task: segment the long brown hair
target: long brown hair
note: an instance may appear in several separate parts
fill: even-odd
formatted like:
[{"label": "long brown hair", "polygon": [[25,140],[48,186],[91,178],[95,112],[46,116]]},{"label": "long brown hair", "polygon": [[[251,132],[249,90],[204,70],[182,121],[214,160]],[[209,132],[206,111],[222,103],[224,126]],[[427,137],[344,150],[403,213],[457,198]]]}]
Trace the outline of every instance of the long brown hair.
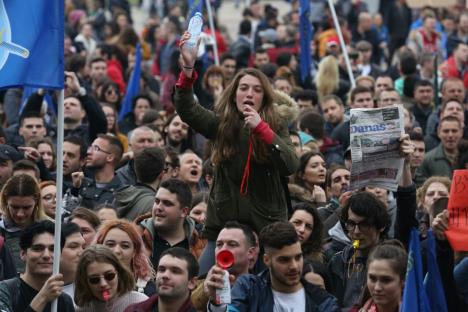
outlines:
[{"label": "long brown hair", "polygon": [[8,207],[8,198],[13,196],[28,197],[32,197],[36,203],[31,218],[28,223],[29,224],[40,220],[49,219],[45,213],[43,207],[41,198],[41,194],[39,186],[35,180],[31,176],[24,174],[19,174],[10,178],[3,187],[0,196],[0,205],[3,216],[13,221],[12,216]]},{"label": "long brown hair", "polygon": [[[238,145],[235,140],[240,137],[241,129],[243,125],[243,121],[237,108],[236,101],[236,95],[240,80],[245,76],[248,75],[258,78],[263,90],[263,100],[259,112],[260,117],[267,123],[273,131],[278,130],[279,123],[278,119],[278,115],[274,106],[275,95],[271,85],[267,77],[259,70],[252,68],[248,68],[240,71],[226,88],[214,109],[219,119],[219,124],[217,134],[213,146],[212,160],[214,164],[218,164],[223,161],[232,159],[238,151]],[[268,158],[267,149],[266,145],[256,136],[252,136],[253,146],[253,157],[258,162],[267,162]]]}]

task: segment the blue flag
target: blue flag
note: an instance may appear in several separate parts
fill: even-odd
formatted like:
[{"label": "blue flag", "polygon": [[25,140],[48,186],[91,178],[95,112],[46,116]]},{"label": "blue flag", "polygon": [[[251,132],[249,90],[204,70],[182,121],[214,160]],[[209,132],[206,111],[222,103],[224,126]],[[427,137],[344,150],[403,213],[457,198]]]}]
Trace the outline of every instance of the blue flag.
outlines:
[{"label": "blue flag", "polygon": [[118,120],[122,121],[127,114],[132,111],[132,102],[133,98],[137,96],[140,92],[140,85],[141,65],[141,61],[142,57],[141,52],[141,45],[137,43],[136,52],[135,64],[128,83],[125,95],[122,106],[119,113]]},{"label": "blue flag", "polygon": [[60,0],[26,1],[0,0],[0,88],[19,86],[26,86],[41,87],[51,89],[63,89],[64,83],[64,1]]},{"label": "blue flag", "polygon": [[311,24],[309,18],[310,8],[310,4],[309,0],[300,0],[300,62],[300,72],[302,83],[305,79],[310,73],[311,67],[311,52],[310,45],[312,37],[312,29]]},{"label": "blue flag", "polygon": [[424,285],[428,300],[429,300],[430,306],[433,311],[444,312],[448,312],[442,281],[437,262],[435,241],[433,231],[429,229],[427,237],[427,273],[424,281]]},{"label": "blue flag", "polygon": [[187,21],[197,12],[198,12],[202,13],[203,3],[204,0],[189,0],[188,2],[189,6],[188,11]]},{"label": "blue flag", "polygon": [[400,311],[405,312],[431,312],[428,299],[423,285],[423,271],[419,239],[419,232],[414,228],[413,228],[410,235],[410,239],[407,271],[405,285],[403,293],[402,305]]}]

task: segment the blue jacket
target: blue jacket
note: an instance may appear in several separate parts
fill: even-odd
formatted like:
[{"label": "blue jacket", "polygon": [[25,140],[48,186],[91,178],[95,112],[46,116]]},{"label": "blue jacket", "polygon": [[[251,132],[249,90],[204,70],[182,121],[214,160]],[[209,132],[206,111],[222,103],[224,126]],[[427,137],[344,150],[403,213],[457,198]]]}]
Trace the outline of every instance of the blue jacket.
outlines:
[{"label": "blue jacket", "polygon": [[[236,281],[231,292],[231,296],[232,302],[228,307],[227,311],[232,312],[242,312],[246,311],[253,312],[272,312],[274,307],[274,301],[269,272],[270,271],[266,270],[258,275],[245,274],[239,277]],[[306,296],[306,312],[314,312],[325,311],[330,312],[340,312],[336,298],[331,295],[324,290],[310,283],[301,278],[301,282],[304,287]]]}]

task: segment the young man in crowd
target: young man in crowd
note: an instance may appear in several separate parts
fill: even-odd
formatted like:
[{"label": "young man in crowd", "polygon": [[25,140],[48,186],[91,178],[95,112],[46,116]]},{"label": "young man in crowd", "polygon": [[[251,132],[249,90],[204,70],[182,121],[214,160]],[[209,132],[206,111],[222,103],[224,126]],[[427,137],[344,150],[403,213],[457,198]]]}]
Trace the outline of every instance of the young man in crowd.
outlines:
[{"label": "young man in crowd", "polygon": [[[465,117],[466,111],[464,108],[463,102],[461,102],[454,98],[450,98],[443,102],[440,108],[440,120],[448,116],[453,116],[459,120],[462,126],[462,137],[466,139],[468,132],[468,127],[465,127]],[[438,129],[436,133],[426,133],[425,140],[426,150],[430,151],[436,148],[439,144],[441,140],[439,136]],[[440,125],[440,121],[438,121],[438,128]]]},{"label": "young man in crowd", "polygon": [[151,217],[143,220],[139,223],[139,228],[147,250],[151,252],[151,260],[155,268],[158,263],[162,252],[171,247],[181,247],[189,250],[197,259],[205,246],[206,242],[200,238],[199,234],[195,228],[195,223],[189,216],[189,211],[192,199],[192,194],[187,183],[176,179],[170,179],[161,183],[159,188],[156,193]]},{"label": "young man in crowd", "polygon": [[94,172],[94,179],[84,178],[83,172],[76,172],[72,174],[73,186],[71,193],[75,196],[80,196],[81,200],[81,206],[92,209],[101,204],[108,203],[112,203],[114,199],[114,192],[123,185],[115,174],[115,170],[121,159],[123,152],[123,148],[121,143],[116,136],[104,135],[100,134],[94,141],[88,149],[86,160],[86,167]]},{"label": "young man in crowd", "polygon": [[414,146],[414,151],[412,155],[410,160],[411,164],[411,169],[413,180],[417,187],[421,186],[425,180],[421,175],[418,169],[422,164],[425,156],[425,144],[423,135],[417,132],[410,132],[410,139]]},{"label": "young man in crowd", "polygon": [[0,310],[7,311],[42,311],[46,312],[51,311],[51,302],[58,298],[58,311],[74,311],[73,303],[70,297],[63,293],[64,280],[62,274],[58,274],[52,275],[53,258],[54,248],[54,224],[50,221],[45,220],[29,225],[22,233],[20,238],[21,258],[25,263],[25,273],[18,277],[0,282]]},{"label": "young man in crowd", "polygon": [[414,92],[414,105],[412,109],[412,112],[416,120],[419,124],[424,134],[426,133],[426,127],[429,116],[431,115],[434,109],[433,103],[434,99],[434,90],[433,86],[431,82],[427,80],[418,80],[415,85]]},{"label": "young man in crowd", "polygon": [[69,222],[62,225],[61,234],[61,244],[60,267],[60,272],[63,276],[64,287],[63,288],[63,292],[69,295],[74,301],[75,283],[75,275],[80,257],[85,248],[85,241],[81,232],[81,228],[75,223]]},{"label": "young man in crowd", "polygon": [[331,136],[334,129],[344,122],[344,115],[345,109],[342,100],[338,96],[334,95],[329,95],[323,97],[320,102],[320,107],[324,118],[326,122],[325,125],[325,132],[327,136]]},{"label": "young man in crowd", "polygon": [[155,311],[162,312],[170,312],[174,311],[181,312],[194,312],[196,311],[192,304],[190,294],[196,285],[199,266],[197,261],[193,255],[186,249],[179,247],[173,247],[164,251],[161,255],[156,271],[156,294],[147,299],[146,301],[128,306],[123,312],[151,312]]},{"label": "young man in crowd", "polygon": [[81,137],[75,136],[69,136],[64,139],[63,148],[63,173],[64,195],[73,185],[72,173],[76,172],[80,172],[85,163],[86,159],[87,152],[85,143]]},{"label": "young man in crowd", "polygon": [[[340,311],[335,298],[319,287],[309,283],[302,278],[303,262],[303,255],[298,237],[294,226],[288,222],[275,222],[264,227],[260,233],[259,240],[265,251],[263,260],[268,269],[259,275],[241,275],[237,280],[231,292],[232,301],[229,307],[225,304],[217,304],[211,296],[207,311],[261,311],[289,311],[293,309],[297,311],[305,311],[313,307],[313,311]],[[222,279],[209,282],[213,287],[222,288]]]},{"label": "young man in crowd", "polygon": [[[366,87],[360,86],[356,86],[350,93],[350,108],[374,108],[373,95],[373,91]],[[349,120],[344,122],[335,128],[332,133],[332,139],[339,141],[342,145],[344,150],[346,150],[350,143],[350,124]]]},{"label": "young man in crowd", "polygon": [[463,134],[463,125],[459,118],[448,115],[450,116],[443,117],[439,123],[438,134],[440,141],[439,145],[424,156],[424,160],[419,168],[419,172],[424,180],[432,176],[443,176],[452,177],[453,170],[457,168],[458,164],[457,160],[459,155],[458,144],[462,138]]},{"label": "young man in crowd", "polygon": [[132,221],[138,217],[151,211],[154,203],[154,199],[166,169],[165,162],[165,158],[166,154],[164,150],[158,147],[148,147],[137,153],[134,159],[134,167],[137,177],[137,183],[134,185],[130,184],[118,189],[115,193],[115,200],[114,204],[120,218],[125,218]]}]

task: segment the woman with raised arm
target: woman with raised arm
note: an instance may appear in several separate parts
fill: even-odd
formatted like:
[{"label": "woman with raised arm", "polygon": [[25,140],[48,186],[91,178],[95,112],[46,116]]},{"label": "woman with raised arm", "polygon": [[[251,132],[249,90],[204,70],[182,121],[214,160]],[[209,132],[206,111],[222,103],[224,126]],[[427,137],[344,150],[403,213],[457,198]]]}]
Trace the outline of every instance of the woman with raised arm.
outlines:
[{"label": "woman with raised arm", "polygon": [[267,78],[261,71],[251,68],[241,70],[223,91],[213,111],[208,111],[195,102],[192,85],[199,75],[193,70],[198,50],[185,46],[191,34],[185,32],[180,41],[182,71],[175,88],[174,103],[180,118],[196,131],[212,141],[211,159],[214,166],[214,179],[209,198],[205,227],[203,234],[208,240],[208,244],[199,261],[202,274],[207,272],[214,262],[215,239],[225,222],[233,220],[250,225],[257,233],[266,225],[276,221],[287,221],[287,202],[282,179],[294,173],[298,166],[298,160],[288,134],[287,124],[297,112],[297,104],[287,96],[274,92]]}]

